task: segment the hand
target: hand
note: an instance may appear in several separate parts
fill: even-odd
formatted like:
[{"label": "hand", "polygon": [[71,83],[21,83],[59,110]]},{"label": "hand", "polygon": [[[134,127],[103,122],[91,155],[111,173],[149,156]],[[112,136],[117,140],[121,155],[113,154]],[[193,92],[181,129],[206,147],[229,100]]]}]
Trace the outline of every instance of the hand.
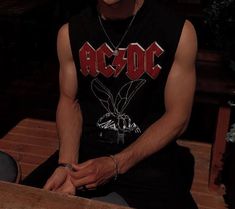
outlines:
[{"label": "hand", "polygon": [[113,160],[109,157],[100,157],[98,158],[89,160],[83,163],[79,164],[74,164],[73,167],[73,171],[70,171],[71,181],[74,186],[78,188],[83,187],[81,186],[86,186],[87,189],[93,189],[100,185],[107,183],[115,174],[116,170]]},{"label": "hand", "polygon": [[54,191],[66,194],[75,195],[75,188],[71,181],[68,168],[60,167],[58,167],[54,172],[50,178],[49,178],[44,186],[44,189],[51,191]]}]

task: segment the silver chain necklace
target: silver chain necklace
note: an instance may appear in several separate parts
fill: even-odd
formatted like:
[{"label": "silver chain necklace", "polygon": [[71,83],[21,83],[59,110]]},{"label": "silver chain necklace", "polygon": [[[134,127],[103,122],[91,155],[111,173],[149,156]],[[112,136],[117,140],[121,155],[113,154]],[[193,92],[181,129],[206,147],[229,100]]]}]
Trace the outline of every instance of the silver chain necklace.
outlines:
[{"label": "silver chain necklace", "polygon": [[113,51],[113,55],[116,56],[119,54],[118,49],[121,44],[129,31],[130,27],[131,27],[133,22],[135,18],[137,13],[132,17],[132,18],[127,28],[121,38],[118,44],[115,46],[108,34],[102,22],[101,17],[102,16],[98,15],[99,22],[105,35],[111,44],[114,50]]}]

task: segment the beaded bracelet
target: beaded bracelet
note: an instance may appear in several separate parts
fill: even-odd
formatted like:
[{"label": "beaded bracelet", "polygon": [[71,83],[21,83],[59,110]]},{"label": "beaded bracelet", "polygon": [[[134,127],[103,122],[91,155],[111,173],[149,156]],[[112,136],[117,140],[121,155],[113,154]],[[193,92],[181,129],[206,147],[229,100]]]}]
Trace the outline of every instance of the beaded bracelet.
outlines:
[{"label": "beaded bracelet", "polygon": [[58,163],[57,167],[63,167],[67,168],[72,171],[73,169],[72,164],[68,163]]},{"label": "beaded bracelet", "polygon": [[119,170],[118,163],[114,156],[115,155],[111,155],[107,156],[110,157],[113,161],[115,165],[115,173],[114,180],[117,180],[119,174]]}]

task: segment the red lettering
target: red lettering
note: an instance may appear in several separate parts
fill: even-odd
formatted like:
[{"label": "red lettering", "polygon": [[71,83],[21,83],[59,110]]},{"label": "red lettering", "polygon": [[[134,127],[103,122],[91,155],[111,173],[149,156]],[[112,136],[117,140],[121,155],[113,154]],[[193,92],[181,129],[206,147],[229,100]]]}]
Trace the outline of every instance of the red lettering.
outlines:
[{"label": "red lettering", "polygon": [[96,52],[94,48],[87,42],[82,46],[82,47],[79,52],[80,62],[81,71],[84,76],[87,76],[89,74],[93,76],[93,77],[97,76],[98,72],[96,70]]},{"label": "red lettering", "polygon": [[127,70],[126,75],[132,80],[136,80],[140,78],[144,73],[144,68],[145,52],[143,48],[138,44],[137,43],[135,44],[131,44],[128,46],[127,53]]},{"label": "red lettering", "polygon": [[[153,79],[157,78],[162,68],[159,64],[156,64],[157,59],[165,52],[158,43],[154,42],[150,45],[146,51],[137,43],[133,43],[129,45],[127,49],[123,48],[119,48],[117,56],[113,55],[113,51],[107,43],[102,44],[96,51],[87,41],[82,47],[79,52],[81,72],[84,76],[90,75],[96,77],[100,73],[107,78],[113,76],[118,77],[122,71],[126,68],[127,72],[126,73],[127,77],[133,80],[140,79],[145,72]],[[113,58],[112,65],[107,65],[106,58]]]},{"label": "red lettering", "polygon": [[155,56],[159,58],[164,51],[157,43],[158,42],[153,42],[148,48],[146,51],[146,73],[151,77],[154,79],[156,79],[159,74],[161,70],[161,67],[158,63],[155,67],[154,65],[155,61]]},{"label": "red lettering", "polygon": [[114,77],[118,77],[119,75],[125,67],[127,62],[127,59],[125,57],[126,53],[126,49],[120,48],[118,50],[118,55],[114,57],[114,59],[112,63],[113,66],[115,66],[115,70]]},{"label": "red lettering", "polygon": [[111,77],[113,74],[115,70],[111,65],[106,66],[106,57],[112,57],[113,53],[112,49],[105,43],[106,44],[102,44],[97,51],[97,55],[98,67],[99,72],[105,76],[106,77]]}]

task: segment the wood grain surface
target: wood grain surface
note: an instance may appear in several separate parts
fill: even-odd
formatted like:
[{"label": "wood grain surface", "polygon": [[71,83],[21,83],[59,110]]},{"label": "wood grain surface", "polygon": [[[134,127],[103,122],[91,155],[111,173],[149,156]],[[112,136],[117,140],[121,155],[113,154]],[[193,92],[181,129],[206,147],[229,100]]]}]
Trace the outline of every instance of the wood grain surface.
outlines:
[{"label": "wood grain surface", "polygon": [[53,192],[46,191],[44,190],[26,186],[4,182],[0,182],[0,209],[126,209],[130,208],[117,205],[102,202],[83,198],[72,196],[67,195],[63,195]]}]

